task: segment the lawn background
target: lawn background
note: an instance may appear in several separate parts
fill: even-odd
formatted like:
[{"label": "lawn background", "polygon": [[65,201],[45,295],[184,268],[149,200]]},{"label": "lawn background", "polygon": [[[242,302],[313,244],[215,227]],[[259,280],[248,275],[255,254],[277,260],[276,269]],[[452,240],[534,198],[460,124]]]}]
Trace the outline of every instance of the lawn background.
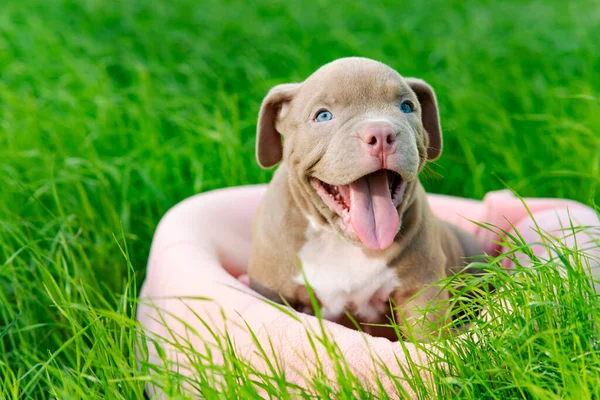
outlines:
[{"label": "lawn background", "polygon": [[[480,199],[487,191],[509,187],[524,196],[567,197],[591,205],[599,202],[600,171],[600,7],[597,1],[467,1],[385,2],[215,1],[4,0],[0,5],[0,371],[0,397],[139,397],[145,376],[136,372],[132,354],[131,305],[143,278],[151,237],[160,217],[177,202],[193,194],[225,186],[267,182],[272,172],[259,169],[254,159],[255,124],[260,101],[272,85],[303,79],[319,66],[338,57],[357,55],[378,59],[397,69],[401,74],[425,79],[437,90],[445,141],[444,155],[421,177],[428,191]],[[130,264],[119,247],[127,243]]]}]

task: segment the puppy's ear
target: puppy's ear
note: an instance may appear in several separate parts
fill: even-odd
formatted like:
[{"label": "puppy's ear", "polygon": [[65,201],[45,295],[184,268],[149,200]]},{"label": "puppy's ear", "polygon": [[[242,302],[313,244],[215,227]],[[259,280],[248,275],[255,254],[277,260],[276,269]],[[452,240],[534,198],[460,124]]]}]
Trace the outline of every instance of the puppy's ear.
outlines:
[{"label": "puppy's ear", "polygon": [[422,121],[427,138],[427,156],[428,160],[435,160],[441,155],[442,149],[442,133],[436,97],[433,89],[426,81],[416,78],[406,78],[407,83],[416,94],[420,104]]},{"label": "puppy's ear", "polygon": [[256,157],[260,166],[264,168],[269,168],[275,165],[281,161],[283,154],[283,148],[281,136],[281,132],[277,131],[277,123],[286,113],[289,106],[289,103],[299,90],[300,84],[291,83],[278,85],[272,88],[263,100],[259,114],[257,129],[256,152]]}]

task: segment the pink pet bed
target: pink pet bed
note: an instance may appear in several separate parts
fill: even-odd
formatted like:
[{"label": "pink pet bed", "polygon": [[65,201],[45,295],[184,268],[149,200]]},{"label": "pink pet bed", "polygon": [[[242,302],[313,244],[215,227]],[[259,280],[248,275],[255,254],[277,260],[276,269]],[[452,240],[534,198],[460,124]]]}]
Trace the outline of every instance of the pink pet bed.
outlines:
[{"label": "pink pet bed", "polygon": [[[145,361],[165,366],[164,356],[171,362],[168,366],[184,374],[192,374],[185,369],[188,357],[165,345],[166,355],[158,355],[150,338],[161,337],[168,341],[183,340],[197,352],[204,353],[206,344],[214,339],[205,323],[214,331],[227,332],[235,346],[237,354],[252,363],[259,370],[268,371],[262,358],[256,354],[256,347],[248,329],[252,330],[261,344],[268,349],[270,345],[290,381],[302,386],[310,372],[310,360],[316,357],[307,336],[307,329],[320,332],[318,320],[310,315],[297,314],[299,321],[263,301],[245,285],[245,274],[251,248],[251,221],[266,186],[260,185],[218,190],[194,196],[173,207],[160,222],[152,243],[146,278],[141,291],[137,317],[146,331],[149,354],[143,356]],[[570,226],[570,219],[575,226],[600,226],[597,213],[592,209],[574,201],[553,199],[525,199],[535,223],[522,203],[508,191],[490,192],[482,201],[430,194],[429,201],[437,216],[473,232],[482,242],[487,253],[492,254],[503,250],[498,243],[502,238],[470,221],[492,224],[509,233],[514,225],[528,243],[540,243],[539,230],[558,237],[568,244],[586,250],[591,257],[592,273],[597,277],[600,248],[590,233],[600,236],[597,229],[575,234],[564,230]],[[325,321],[324,326],[345,356],[357,376],[367,384],[379,376],[392,397],[397,391],[396,384],[378,373],[373,357],[380,358],[397,377],[403,375],[401,364],[407,365],[407,353],[415,364],[427,362],[414,344],[393,342],[383,338],[377,338]],[[335,376],[333,366],[328,364],[325,349],[317,347],[317,353],[331,379]],[[540,258],[553,257],[544,246],[535,245],[534,250]],[[160,396],[156,388],[148,387],[149,392]],[[212,353],[214,362],[219,362],[219,354]],[[411,388],[406,385],[407,394],[412,394]]]}]

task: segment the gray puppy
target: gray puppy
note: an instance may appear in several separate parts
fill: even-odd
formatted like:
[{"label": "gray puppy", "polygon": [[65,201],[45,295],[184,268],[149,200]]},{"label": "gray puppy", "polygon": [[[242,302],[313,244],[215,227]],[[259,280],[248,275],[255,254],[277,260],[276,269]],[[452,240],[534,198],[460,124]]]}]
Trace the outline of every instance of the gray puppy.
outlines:
[{"label": "gray puppy", "polygon": [[[384,322],[390,313],[390,300],[397,305],[398,321],[409,320],[418,338],[433,325],[415,322],[440,321],[446,312],[430,313],[423,319],[421,309],[434,300],[447,303],[448,293],[430,285],[454,272],[465,264],[465,257],[483,254],[474,237],[436,218],[430,209],[418,176],[426,162],[437,159],[442,152],[442,134],[434,90],[423,80],[403,77],[385,64],[362,58],[343,58],[323,66],[302,83],[284,84],[272,88],[262,103],[258,122],[257,158],[260,165],[268,169],[283,160],[276,172],[255,218],[249,275],[252,288],[273,300],[283,298],[305,312],[311,309],[304,277],[313,289],[325,319],[342,322],[346,311],[360,322]],[[298,258],[304,270],[304,276],[299,268]]]}]

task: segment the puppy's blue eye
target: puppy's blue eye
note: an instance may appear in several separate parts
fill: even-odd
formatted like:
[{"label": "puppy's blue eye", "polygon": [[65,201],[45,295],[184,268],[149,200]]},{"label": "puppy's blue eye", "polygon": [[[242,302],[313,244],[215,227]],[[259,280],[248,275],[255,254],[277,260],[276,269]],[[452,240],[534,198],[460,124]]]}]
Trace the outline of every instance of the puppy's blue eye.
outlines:
[{"label": "puppy's blue eye", "polygon": [[318,112],[315,118],[315,121],[318,122],[325,122],[333,119],[333,117],[332,113],[326,110],[325,110]]},{"label": "puppy's blue eye", "polygon": [[404,101],[400,106],[401,111],[404,113],[409,113],[413,112],[413,108],[410,102],[406,101]]}]

